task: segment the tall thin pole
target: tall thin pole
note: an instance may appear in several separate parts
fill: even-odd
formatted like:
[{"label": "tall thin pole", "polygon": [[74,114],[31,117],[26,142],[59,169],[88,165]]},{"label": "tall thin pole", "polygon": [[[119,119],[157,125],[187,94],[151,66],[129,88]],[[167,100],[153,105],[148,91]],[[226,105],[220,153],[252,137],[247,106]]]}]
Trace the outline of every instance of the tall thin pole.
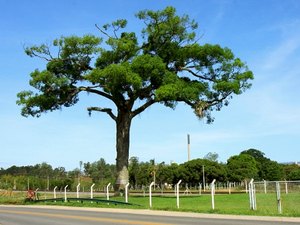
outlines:
[{"label": "tall thin pole", "polygon": [[203,185],[203,189],[205,192],[205,184],[206,186],[205,181],[205,168],[204,170],[205,166],[203,164],[202,166],[202,173]]},{"label": "tall thin pole", "polygon": [[188,161],[190,161],[190,136],[188,133],[187,137],[188,147]]}]

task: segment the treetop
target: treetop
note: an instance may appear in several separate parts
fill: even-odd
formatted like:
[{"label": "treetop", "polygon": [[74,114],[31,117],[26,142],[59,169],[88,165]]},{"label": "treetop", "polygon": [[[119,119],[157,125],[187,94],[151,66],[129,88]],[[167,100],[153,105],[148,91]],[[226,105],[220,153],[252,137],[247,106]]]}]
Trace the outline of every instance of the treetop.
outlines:
[{"label": "treetop", "polygon": [[[117,109],[127,110],[132,118],[143,111],[154,103],[162,103],[169,107],[174,108],[178,102],[182,102],[190,106],[200,118],[206,117],[208,122],[213,122],[211,111],[218,110],[229,103],[229,99],[234,95],[239,95],[251,86],[250,80],[253,79],[253,75],[244,62],[235,56],[229,48],[208,44],[200,45],[196,36],[197,23],[190,19],[188,15],[178,16],[174,7],[166,7],[165,9],[156,11],[148,10],[141,11],[136,14],[137,18],[144,22],[145,26],[141,33],[124,31],[128,23],[124,18],[105,25],[101,28],[95,25],[100,32],[100,38],[93,35],[62,37],[53,41],[53,47],[44,44],[37,46],[32,46],[25,49],[25,53],[31,57],[38,57],[46,60],[46,67],[43,71],[36,70],[30,74],[30,85],[36,90],[19,92],[17,104],[22,105],[22,116],[38,116],[42,113],[74,105],[78,102],[78,96],[80,92],[92,93],[111,100],[115,105]],[[112,109],[92,106],[87,110],[107,112],[113,119],[117,118]],[[51,52],[52,48],[56,48],[55,53]]]}]

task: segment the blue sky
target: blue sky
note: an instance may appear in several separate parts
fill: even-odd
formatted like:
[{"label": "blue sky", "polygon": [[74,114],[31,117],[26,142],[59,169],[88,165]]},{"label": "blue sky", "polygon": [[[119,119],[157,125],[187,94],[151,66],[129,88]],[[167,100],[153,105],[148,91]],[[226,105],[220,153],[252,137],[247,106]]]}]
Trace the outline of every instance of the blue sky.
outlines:
[{"label": "blue sky", "polygon": [[142,162],[155,158],[156,162],[176,162],[181,163],[187,161],[187,134],[191,135],[191,158],[201,158],[209,152],[219,153],[219,160],[225,162],[229,157],[249,148],[260,149],[267,157],[279,162],[300,161],[300,4],[299,0],[213,0],[209,1],[195,0],[152,1],[140,0],[123,1],[119,0],[102,1],[90,0],[40,1],[0,0],[0,95],[0,167],[6,168],[13,165],[31,165],[45,161],[54,167],[63,166],[70,170],[79,167],[79,161],[90,162],[103,158],[110,163],[115,163],[115,124],[107,115],[94,113],[90,118],[85,108],[92,105],[100,106],[106,102],[83,94],[81,100],[76,106],[55,112],[44,114],[39,118],[25,118],[20,115],[20,107],[16,105],[16,94],[20,91],[30,89],[28,82],[30,73],[36,68],[43,69],[45,65],[43,61],[25,56],[23,48],[34,44],[49,43],[54,39],[62,36],[90,34],[101,35],[94,26],[95,22],[100,25],[125,17],[128,21],[128,29],[139,32],[143,24],[133,16],[142,9],[162,9],[169,5],[176,7],[179,15],[187,14],[199,23],[198,33],[201,38],[200,43],[210,43],[228,47],[249,66],[255,76],[252,88],[242,95],[233,97],[228,107],[223,108],[220,112],[214,112],[215,122],[210,125],[197,119],[187,105],[179,104],[174,111],[159,104],[151,107],[132,121],[130,156],[137,156]]}]

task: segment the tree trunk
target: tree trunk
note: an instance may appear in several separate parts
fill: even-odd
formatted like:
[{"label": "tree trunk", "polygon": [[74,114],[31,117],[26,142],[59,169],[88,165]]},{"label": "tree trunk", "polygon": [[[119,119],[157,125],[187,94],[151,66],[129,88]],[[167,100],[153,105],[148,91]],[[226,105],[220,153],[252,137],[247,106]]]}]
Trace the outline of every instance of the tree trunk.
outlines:
[{"label": "tree trunk", "polygon": [[131,121],[132,119],[129,112],[119,110],[118,116],[116,120],[116,148],[117,154],[116,163],[117,175],[115,187],[114,186],[115,191],[115,195],[120,195],[121,192],[124,192],[125,188],[125,185],[128,183],[129,179],[128,167],[129,153],[130,131]]}]

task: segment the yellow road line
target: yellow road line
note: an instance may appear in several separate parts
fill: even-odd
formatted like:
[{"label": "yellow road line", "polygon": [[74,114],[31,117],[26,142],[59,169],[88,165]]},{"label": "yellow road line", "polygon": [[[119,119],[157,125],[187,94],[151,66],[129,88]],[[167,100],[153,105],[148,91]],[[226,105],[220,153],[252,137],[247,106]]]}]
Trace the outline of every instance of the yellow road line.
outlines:
[{"label": "yellow road line", "polygon": [[160,223],[148,222],[133,220],[117,219],[92,217],[82,216],[65,215],[57,214],[46,213],[36,212],[21,211],[5,210],[0,210],[0,213],[6,213],[24,215],[28,215],[44,217],[61,218],[70,219],[74,219],[88,221],[96,221],[114,223],[126,224],[139,225],[170,225],[172,224],[164,223]]}]

